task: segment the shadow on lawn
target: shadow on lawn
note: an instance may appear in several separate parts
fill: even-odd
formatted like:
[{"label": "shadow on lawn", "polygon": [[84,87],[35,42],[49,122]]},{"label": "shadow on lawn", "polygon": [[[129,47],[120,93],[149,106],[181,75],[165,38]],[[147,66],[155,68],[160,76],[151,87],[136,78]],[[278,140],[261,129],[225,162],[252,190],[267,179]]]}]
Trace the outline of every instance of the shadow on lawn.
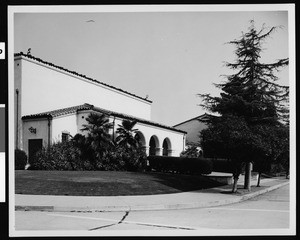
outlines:
[{"label": "shadow on lawn", "polygon": [[151,173],[156,177],[155,181],[170,188],[175,189],[182,192],[187,191],[191,191],[207,189],[223,186],[224,186],[224,184],[211,180],[203,176],[199,175],[187,175],[183,174],[161,173]]},{"label": "shadow on lawn", "polygon": [[120,172],[98,171],[28,171],[16,171],[15,178],[15,193],[20,194],[47,195],[91,196],[114,196],[137,195],[148,195],[174,193],[199,190],[222,186],[223,185],[219,183],[206,178],[200,175],[188,175],[167,173],[147,172]]}]

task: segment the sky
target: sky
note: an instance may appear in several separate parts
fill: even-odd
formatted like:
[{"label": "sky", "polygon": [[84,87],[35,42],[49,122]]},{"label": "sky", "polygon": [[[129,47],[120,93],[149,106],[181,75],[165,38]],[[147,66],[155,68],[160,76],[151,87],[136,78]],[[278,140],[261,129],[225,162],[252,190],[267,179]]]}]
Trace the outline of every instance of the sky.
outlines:
[{"label": "sky", "polygon": [[[205,113],[199,105],[201,101],[197,94],[209,93],[213,96],[218,96],[220,90],[215,87],[214,83],[220,83],[226,80],[221,75],[235,73],[224,66],[224,62],[231,62],[235,61],[234,46],[226,43],[240,37],[242,33],[247,31],[250,25],[249,21],[254,19],[256,27],[260,29],[264,23],[266,27],[281,26],[265,43],[261,61],[267,63],[283,58],[289,57],[289,50],[288,15],[287,11],[229,11],[159,12],[99,12],[95,8],[95,12],[75,12],[70,11],[62,13],[49,12],[37,13],[15,13],[14,20],[14,52],[26,52],[29,47],[33,56],[77,72],[145,98],[152,100],[151,120],[167,125],[172,126]],[[288,67],[278,74],[280,78],[279,84],[289,85]]]}]

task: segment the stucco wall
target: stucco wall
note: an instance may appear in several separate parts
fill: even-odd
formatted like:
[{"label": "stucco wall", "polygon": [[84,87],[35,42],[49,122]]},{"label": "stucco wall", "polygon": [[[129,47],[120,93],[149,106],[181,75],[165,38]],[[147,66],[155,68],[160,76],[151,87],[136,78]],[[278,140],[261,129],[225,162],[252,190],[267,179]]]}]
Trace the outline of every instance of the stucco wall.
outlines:
[{"label": "stucco wall", "polygon": [[177,126],[174,128],[182,130],[187,132],[186,138],[186,142],[189,143],[199,143],[200,139],[199,137],[200,135],[200,131],[206,128],[207,126],[206,124],[196,119],[194,119],[192,120]]},{"label": "stucco wall", "polygon": [[83,135],[87,136],[87,131],[84,131],[80,130],[84,127],[82,125],[87,123],[86,119],[88,116],[92,111],[88,110],[84,111],[81,111],[76,115],[77,119],[77,133],[83,134]]},{"label": "stucco wall", "polygon": [[57,142],[62,141],[62,132],[66,132],[73,136],[77,133],[77,122],[76,124],[77,119],[75,114],[71,114],[73,115],[61,116],[63,117],[57,117],[52,120],[52,141]]},{"label": "stucco wall", "polygon": [[[102,85],[91,82],[82,78],[73,76],[51,67],[47,67],[36,62],[35,61],[22,58],[22,93],[21,98],[22,108],[21,112],[22,116],[52,110],[88,103],[106,109],[146,119],[150,119],[151,111],[151,103],[145,101],[108,88]],[[15,73],[20,70],[21,66],[15,66]]]},{"label": "stucco wall", "polygon": [[[163,155],[163,143],[165,139],[167,139],[169,146],[168,156],[179,156],[185,147],[185,134],[156,126],[148,125],[141,123],[137,123],[134,128],[138,130],[143,136],[145,141],[144,144],[147,154],[149,154],[149,150],[150,140],[153,135],[157,141],[157,147],[156,151],[157,155]],[[83,124],[87,124],[86,118],[93,111],[88,110],[86,111],[81,111],[75,114],[65,115],[58,117],[53,118],[51,122],[51,143],[61,141],[61,135],[63,131],[69,132],[73,136],[77,133],[85,135],[89,133],[81,131]],[[28,139],[33,139],[42,138],[44,146],[47,146],[48,140],[48,121],[44,119],[37,119],[33,120],[25,120],[23,125],[24,137],[24,149],[28,154]],[[115,122],[114,127],[111,132],[111,135],[114,128],[114,137],[117,137],[116,131],[119,126],[117,125],[121,125],[123,119],[111,116],[109,119],[111,123]],[[30,133],[29,128],[31,127],[36,128],[37,130],[36,134]]]},{"label": "stucco wall", "polygon": [[[162,155],[163,143],[164,139],[168,138],[169,139],[171,144],[170,149],[172,150],[170,153],[171,156],[179,156],[182,151],[183,151],[185,147],[184,142],[184,134],[182,133],[173,131],[166,129],[140,123],[137,123],[134,128],[139,130],[143,135],[145,138],[145,146],[148,148],[145,150],[149,151],[150,138],[153,136],[157,137],[158,143],[158,150],[159,154],[157,155]],[[115,129],[117,129],[119,124],[121,125],[122,120],[117,118],[115,122]]]},{"label": "stucco wall", "polygon": [[[158,144],[160,149],[160,151],[162,151],[163,142],[165,138],[169,138],[171,145],[171,151],[172,149],[171,155],[174,156],[179,156],[185,147],[184,134],[179,132],[177,132],[162,128],[154,126],[144,124],[140,123],[137,123],[134,128],[139,130],[143,135],[145,139],[145,146],[148,148],[145,150],[149,151],[149,147],[150,139],[152,136],[156,136],[158,140]],[[78,126],[77,128],[79,133],[86,135],[87,133],[88,132],[83,132],[79,130],[81,129],[83,124],[87,124],[86,119],[86,118],[91,111],[83,111],[79,113],[78,112],[77,119]],[[120,118],[114,118],[112,115],[110,118],[110,122],[115,122],[114,127],[114,132],[115,132],[119,126],[117,126],[122,124],[122,119]],[[116,132],[113,137],[117,137]],[[111,134],[113,134],[112,132],[111,130]]]},{"label": "stucco wall", "polygon": [[[40,120],[35,120],[23,121],[23,126],[22,124],[23,130],[23,149],[28,155],[28,140],[31,139],[43,139],[43,145],[45,148],[48,144],[48,120],[46,119],[38,119]],[[31,127],[36,129],[36,133],[31,133],[29,130]],[[52,136],[51,135],[51,130],[50,133],[50,140]]]}]

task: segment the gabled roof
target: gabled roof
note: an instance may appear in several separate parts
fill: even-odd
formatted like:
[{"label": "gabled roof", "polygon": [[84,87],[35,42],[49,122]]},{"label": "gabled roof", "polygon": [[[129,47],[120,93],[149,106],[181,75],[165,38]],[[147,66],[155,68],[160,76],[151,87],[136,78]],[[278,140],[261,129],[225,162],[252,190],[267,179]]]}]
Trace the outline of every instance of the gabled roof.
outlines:
[{"label": "gabled roof", "polygon": [[52,118],[61,116],[78,112],[80,110],[88,110],[90,109],[90,105],[86,104],[82,104],[84,105],[81,105],[65,108],[55,110],[51,111],[44,112],[30,115],[23,116],[22,119],[23,120],[31,119],[46,118],[52,119]]},{"label": "gabled roof", "polygon": [[204,121],[208,120],[209,117],[213,117],[214,116],[206,113],[203,114],[198,116],[185,121],[175,125],[172,127],[177,127],[188,122],[190,122],[196,120],[203,122],[206,122]]},{"label": "gabled roof", "polygon": [[128,92],[122,89],[118,88],[115,87],[99,81],[91,78],[87,76],[76,72],[77,71],[72,71],[60,66],[54,64],[43,60],[41,59],[28,54],[25,54],[22,52],[18,53],[15,53],[14,55],[15,57],[22,56],[38,62],[60,70],[72,75],[83,78],[92,82],[97,83],[104,86],[118,91],[132,96],[137,98],[141,99],[150,103],[152,103],[152,101],[147,99],[148,98],[143,98],[134,94]]},{"label": "gabled roof", "polygon": [[129,115],[116,112],[97,107],[93,105],[85,103],[86,104],[71,107],[67,108],[64,108],[60,109],[36,114],[28,115],[22,117],[22,120],[36,119],[43,118],[52,119],[52,118],[61,116],[69,114],[76,113],[80,111],[88,110],[92,110],[97,112],[106,114],[110,116],[113,116],[118,117],[123,119],[134,120],[140,123],[141,123],[158,127],[178,132],[185,133],[186,135],[186,132],[182,130],[176,129],[176,128],[165,125],[151,121],[145,119],[139,118]]}]

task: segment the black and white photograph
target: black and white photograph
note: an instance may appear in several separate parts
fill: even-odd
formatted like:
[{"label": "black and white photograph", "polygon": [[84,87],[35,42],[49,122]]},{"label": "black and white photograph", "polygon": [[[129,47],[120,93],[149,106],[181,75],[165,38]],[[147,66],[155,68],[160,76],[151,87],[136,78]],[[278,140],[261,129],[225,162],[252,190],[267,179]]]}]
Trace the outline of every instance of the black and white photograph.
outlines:
[{"label": "black and white photograph", "polygon": [[171,5],[45,5],[8,6],[8,88],[9,214],[9,237],[104,236],[291,236],[296,235],[296,157],[295,20],[295,4],[279,4]]}]

